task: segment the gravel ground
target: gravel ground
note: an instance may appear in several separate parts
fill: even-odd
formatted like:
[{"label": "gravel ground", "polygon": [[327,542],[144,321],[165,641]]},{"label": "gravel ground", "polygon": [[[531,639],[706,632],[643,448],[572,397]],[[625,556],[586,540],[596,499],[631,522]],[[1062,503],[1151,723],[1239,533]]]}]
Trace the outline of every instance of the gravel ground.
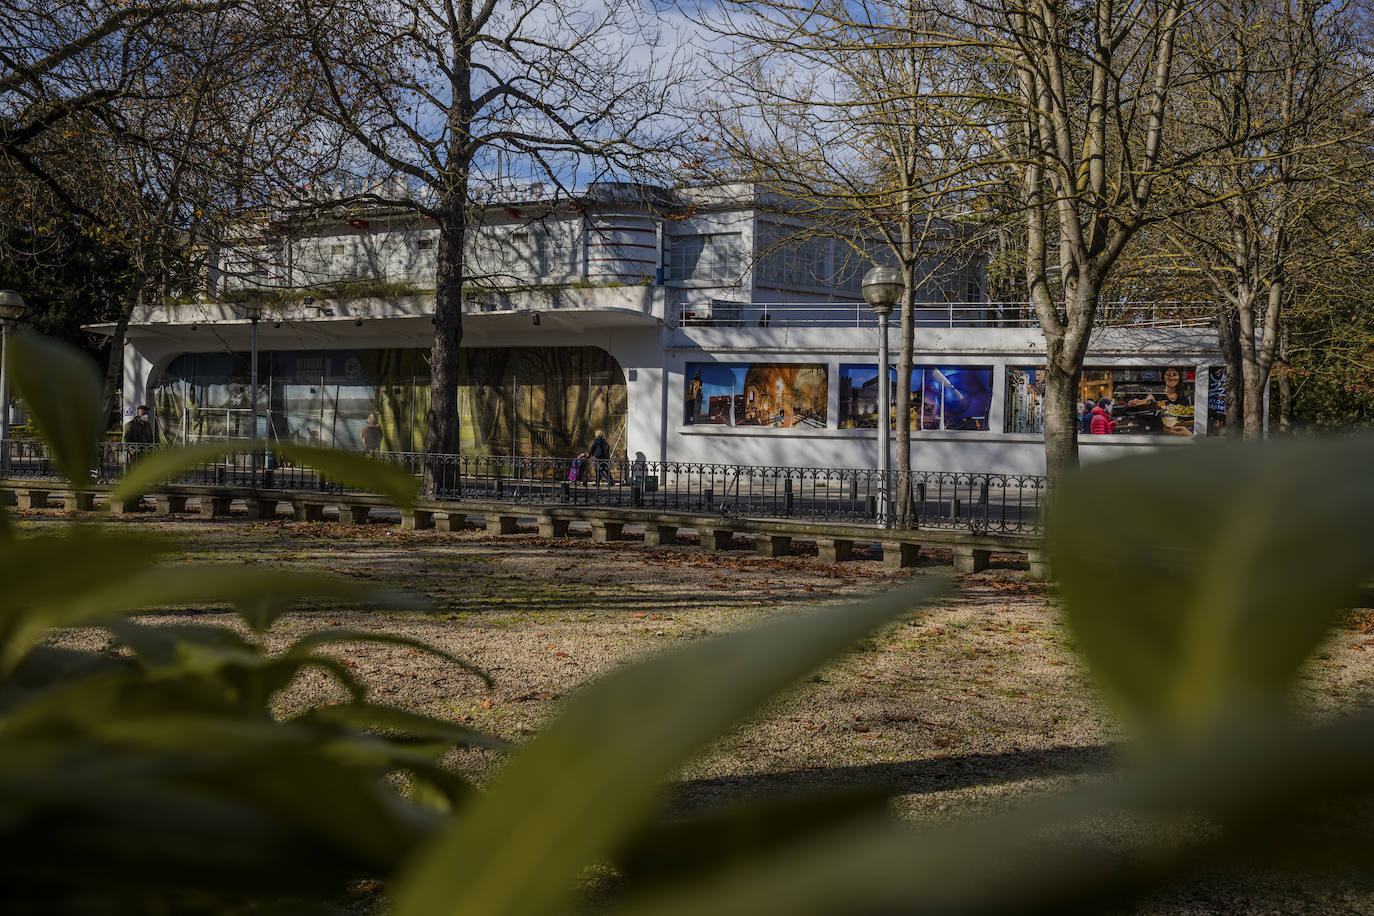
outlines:
[{"label": "gravel ground", "polygon": [[[497,538],[476,530],[448,534],[401,531],[393,527],[124,516],[117,522],[160,531],[184,546],[181,562],[259,564],[328,571],[405,589],[430,604],[425,613],[307,607],[282,618],[270,637],[279,646],[315,629],[341,627],[407,635],[465,658],[493,675],[492,689],[440,659],[414,650],[364,645],[342,647],[335,652],[373,688],[375,699],[459,721],[518,742],[533,734],[579,686],[632,659],[810,606],[857,598],[933,572],[948,571],[948,556],[924,555],[916,570],[887,571],[876,557],[831,567],[803,554],[782,559],[757,559],[743,549],[729,556],[704,555],[687,543],[651,550],[635,541],[595,545],[586,534],[552,542],[528,533]],[[1028,581],[1011,557],[992,569],[958,579],[958,592],[937,605],[919,609],[875,634],[727,735],[683,769],[673,795],[677,811],[818,787],[881,784],[893,793],[896,809],[918,822],[962,817],[1093,778],[1112,765],[1120,735],[1076,657],[1048,589]],[[1354,882],[1315,881],[1268,873],[1203,883],[1132,912],[1191,913],[1374,912],[1374,892]],[[1374,692],[1374,622],[1361,616],[1337,633],[1304,677],[1301,701],[1316,712],[1369,703]],[[282,713],[343,695],[324,676],[309,676],[280,701]],[[235,625],[235,618],[222,609],[175,609],[157,619]],[[453,761],[481,781],[500,764],[495,753],[467,750]],[[105,643],[103,631],[87,629],[63,634],[62,643],[97,648]],[[20,513],[28,527],[65,524],[57,513]]]}]

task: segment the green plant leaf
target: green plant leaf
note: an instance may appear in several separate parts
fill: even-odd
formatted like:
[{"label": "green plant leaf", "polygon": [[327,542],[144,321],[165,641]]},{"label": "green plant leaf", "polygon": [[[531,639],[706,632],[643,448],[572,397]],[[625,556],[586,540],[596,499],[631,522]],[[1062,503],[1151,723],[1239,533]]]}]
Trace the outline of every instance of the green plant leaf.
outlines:
[{"label": "green plant leaf", "polygon": [[943,583],[928,583],[916,588],[897,590],[858,604],[797,615],[748,631],[716,638],[623,669],[578,694],[554,723],[512,760],[483,795],[406,869],[395,890],[394,916],[465,914],[534,916],[565,911],[576,878],[587,865],[609,854],[648,815],[659,782],[708,741],[785,686],[882,623],[943,591]]},{"label": "green plant leaf", "polygon": [[412,508],[420,485],[418,479],[402,469],[359,454],[316,447],[282,444],[273,449],[288,460],[315,468],[329,479],[350,489],[365,490],[386,496],[400,509]]},{"label": "green plant leaf", "polygon": [[459,657],[419,640],[393,634],[370,631],[332,630],[312,632],[303,637],[286,650],[285,655],[292,657],[309,655],[322,646],[340,643],[368,643],[400,646],[424,652],[446,660],[480,679],[489,687],[493,684],[491,677],[484,671]]},{"label": "green plant leaf", "polygon": [[142,495],[189,469],[244,450],[241,442],[209,442],[155,449],[140,453],[111,491],[111,500],[125,500]]},{"label": "green plant leaf", "polygon": [[30,333],[21,333],[10,338],[6,366],[16,393],[31,413],[33,423],[52,451],[63,474],[73,489],[89,489],[97,455],[98,441],[104,429],[104,382],[91,359],[69,344]]},{"label": "green plant leaf", "polygon": [[1282,702],[1300,667],[1327,630],[1337,609],[1344,608],[1374,571],[1374,485],[1374,442],[1359,439],[1202,446],[1091,466],[1062,482],[1052,510],[1050,540],[1070,626],[1096,677],[1123,715],[1149,737],[1167,741],[1198,736],[1233,714],[1266,715]]},{"label": "green plant leaf", "polygon": [[293,721],[328,724],[362,730],[382,730],[424,740],[439,741],[452,746],[477,746],[500,750],[510,749],[509,742],[444,720],[392,707],[368,703],[353,703],[316,707],[297,717]]}]

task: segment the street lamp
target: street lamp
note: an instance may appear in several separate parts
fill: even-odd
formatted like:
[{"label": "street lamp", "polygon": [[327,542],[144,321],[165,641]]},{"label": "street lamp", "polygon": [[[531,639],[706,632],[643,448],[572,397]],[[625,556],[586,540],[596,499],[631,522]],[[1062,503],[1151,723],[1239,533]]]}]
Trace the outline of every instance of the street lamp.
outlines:
[{"label": "street lamp", "polygon": [[252,477],[255,485],[257,481],[258,417],[258,325],[263,313],[263,303],[253,302],[245,305],[246,314],[251,323],[250,366],[250,404],[251,408],[250,427],[251,450],[250,455]]},{"label": "street lamp", "polygon": [[888,374],[889,356],[888,328],[890,314],[906,288],[901,270],[889,267],[875,267],[864,275],[861,287],[865,299],[873,309],[879,320],[879,419],[878,426],[879,448],[879,523],[885,526],[890,524],[889,498],[890,444],[890,386]]},{"label": "street lamp", "polygon": [[0,474],[8,477],[9,455],[10,405],[10,393],[6,361],[10,325],[21,317],[26,307],[25,301],[21,295],[11,290],[0,291]]}]

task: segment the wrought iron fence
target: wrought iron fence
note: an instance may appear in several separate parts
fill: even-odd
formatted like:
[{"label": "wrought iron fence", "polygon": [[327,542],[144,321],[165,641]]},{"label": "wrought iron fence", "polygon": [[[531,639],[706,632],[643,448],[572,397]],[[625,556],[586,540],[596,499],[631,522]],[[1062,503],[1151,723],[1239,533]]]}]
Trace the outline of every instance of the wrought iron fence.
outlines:
[{"label": "wrought iron fence", "polygon": [[[382,452],[376,457],[421,479],[425,498],[505,503],[530,506],[596,506],[727,517],[776,518],[870,524],[889,523],[892,527],[960,529],[991,533],[1038,533],[1042,528],[1049,486],[1046,476],[928,471],[884,475],[868,469],[761,466],[704,463],[486,456],[437,455],[409,452]],[[288,463],[269,449],[236,451],[182,471],[169,483],[269,490],[338,492],[341,488],[311,468]],[[0,450],[0,477],[60,481],[62,474],[40,441],[10,440]],[[102,445],[93,482],[112,483],[154,446],[113,443]]]}]

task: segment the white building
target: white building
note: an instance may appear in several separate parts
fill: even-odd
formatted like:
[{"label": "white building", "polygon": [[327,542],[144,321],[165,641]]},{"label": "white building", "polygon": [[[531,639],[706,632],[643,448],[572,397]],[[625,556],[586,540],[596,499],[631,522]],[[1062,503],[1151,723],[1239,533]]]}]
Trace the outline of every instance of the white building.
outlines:
[{"label": "white building", "polygon": [[[843,239],[812,236],[745,187],[674,191],[602,183],[577,199],[552,202],[535,193],[489,205],[483,225],[470,233],[469,260],[486,278],[465,294],[464,381],[460,388],[465,453],[570,457],[585,448],[595,428],[605,427],[619,454],[653,460],[826,467],[876,467],[877,325],[858,288],[868,264]],[[151,403],[162,435],[177,440],[248,435],[250,326],[243,303],[264,302],[259,329],[259,435],[357,448],[361,426],[373,411],[382,419],[388,451],[419,450],[428,397],[436,228],[406,214],[335,207],[322,219],[277,222],[215,258],[204,301],[136,312],[126,335],[124,407]],[[932,252],[921,298],[912,389],[914,469],[1040,473],[1044,466],[1037,383],[1044,339],[1026,310],[985,303],[980,257]],[[1090,461],[1134,447],[1175,445],[1209,433],[1208,403],[1218,401],[1221,359],[1210,327],[1134,306],[1107,316],[1088,353],[1082,395],[1114,399],[1115,435],[1083,436],[1082,453]]]}]

